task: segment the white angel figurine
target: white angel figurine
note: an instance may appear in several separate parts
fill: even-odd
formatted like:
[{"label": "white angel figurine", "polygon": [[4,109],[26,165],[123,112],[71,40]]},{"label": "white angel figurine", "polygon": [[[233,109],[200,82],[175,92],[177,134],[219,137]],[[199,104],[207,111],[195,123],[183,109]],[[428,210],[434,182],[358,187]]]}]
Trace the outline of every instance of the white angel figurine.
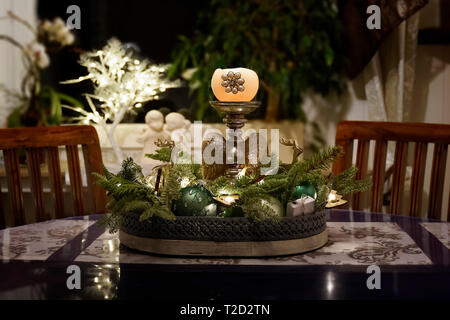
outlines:
[{"label": "white angel figurine", "polygon": [[146,154],[150,154],[155,153],[158,148],[154,143],[159,139],[168,139],[169,137],[164,130],[164,116],[160,111],[152,110],[147,113],[145,117],[145,121],[148,127],[146,128],[141,136],[137,138],[137,142],[144,144],[143,152],[140,159],[140,163],[143,167],[144,173],[150,173],[155,166],[163,164],[161,161],[155,160],[145,156]]}]

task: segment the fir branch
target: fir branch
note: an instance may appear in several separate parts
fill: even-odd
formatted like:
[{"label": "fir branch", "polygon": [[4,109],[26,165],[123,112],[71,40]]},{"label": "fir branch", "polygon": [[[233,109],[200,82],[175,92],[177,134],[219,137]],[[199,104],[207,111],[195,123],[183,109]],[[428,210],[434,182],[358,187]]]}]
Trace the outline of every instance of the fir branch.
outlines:
[{"label": "fir branch", "polygon": [[167,162],[167,163],[171,161],[171,157],[172,149],[168,147],[162,147],[164,148],[157,149],[155,154],[146,154],[145,156],[155,160],[158,160],[163,162]]},{"label": "fir branch", "polygon": [[233,194],[234,192],[233,188],[231,184],[230,179],[225,176],[221,176],[208,183],[208,188],[210,191],[214,196],[218,196],[222,194]]},{"label": "fir branch", "polygon": [[358,170],[356,167],[350,167],[332,179],[332,188],[339,194],[343,196],[354,193],[359,192],[363,192],[371,188],[372,184],[371,180],[354,180],[355,177]]},{"label": "fir branch", "polygon": [[142,172],[142,167],[136,163],[135,164],[134,160],[130,157],[123,160],[122,164],[122,168],[117,175],[117,177],[120,177],[126,180],[133,181],[144,177],[144,176]]},{"label": "fir branch", "polygon": [[170,207],[172,201],[178,199],[181,188],[181,183],[183,183],[187,186],[196,183],[201,175],[201,165],[181,164],[176,164],[169,170],[166,176],[165,185],[161,189],[161,199],[163,203]]},{"label": "fir branch", "polygon": [[[105,178],[109,180],[110,179],[116,175],[112,174],[103,164],[103,169],[105,177]],[[97,176],[98,177],[99,177],[98,173]]]},{"label": "fir branch", "polygon": [[327,170],[331,167],[331,165],[336,159],[342,155],[342,147],[336,146],[314,154],[311,158],[300,161],[291,166],[287,174],[287,180],[285,193],[280,197],[284,206],[289,199],[293,189],[302,182],[313,180],[316,188],[319,188],[325,181],[320,178],[322,171]]},{"label": "fir branch", "polygon": [[254,197],[261,195],[266,195],[268,194],[273,195],[277,195],[281,193],[285,189],[288,178],[284,175],[277,175],[273,176],[269,176],[264,179],[262,183],[253,184],[242,191],[241,198],[245,200],[247,199],[251,199]]},{"label": "fir branch", "polygon": [[142,213],[139,219],[141,221],[146,221],[156,216],[167,220],[175,220],[175,215],[165,206],[151,206]]},{"label": "fir branch", "polygon": [[248,176],[246,176],[244,175],[233,180],[232,183],[235,189],[239,191],[236,193],[241,193],[241,191],[246,189],[247,187],[251,185],[254,180],[255,180],[256,176],[255,174]]},{"label": "fir branch", "polygon": [[324,208],[326,204],[330,190],[329,186],[328,186],[325,184],[320,187],[317,193],[317,196],[315,202],[315,208],[316,210],[320,210]]},{"label": "fir branch", "polygon": [[154,216],[158,216],[165,219],[171,220],[175,219],[175,215],[171,212],[163,198],[156,196],[153,189],[145,183],[141,167],[130,158],[123,160],[121,171],[116,176],[104,168],[105,176],[94,174],[97,178],[97,184],[108,191],[110,198],[107,207],[109,213],[103,216],[99,222],[99,225],[106,226],[112,234],[120,228],[122,213],[132,212],[140,215],[140,219],[147,220]]},{"label": "fir branch", "polygon": [[128,196],[132,196],[137,199],[141,199],[145,198],[147,194],[153,191],[150,187],[144,184],[137,182],[131,182],[122,178],[118,177],[112,177],[108,180],[104,177],[100,177],[97,181],[98,185],[108,191],[110,196],[114,197],[115,199],[119,199]]}]

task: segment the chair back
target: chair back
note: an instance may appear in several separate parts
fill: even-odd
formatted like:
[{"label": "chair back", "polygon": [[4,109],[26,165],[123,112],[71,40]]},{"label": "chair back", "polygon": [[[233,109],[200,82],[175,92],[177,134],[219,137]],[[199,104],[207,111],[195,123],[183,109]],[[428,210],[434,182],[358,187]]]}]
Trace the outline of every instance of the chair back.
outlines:
[{"label": "chair back", "polygon": [[[337,174],[352,165],[354,143],[357,141],[356,160],[355,166],[359,168],[357,179],[367,178],[368,174],[369,150],[370,142],[374,141],[373,169],[371,175],[373,186],[370,192],[370,210],[374,212],[381,212],[383,208],[383,189],[385,180],[388,175],[392,175],[392,186],[389,203],[386,211],[395,214],[405,213],[411,216],[421,216],[424,181],[428,147],[434,146],[431,164],[430,184],[427,214],[428,218],[442,219],[442,207],[444,199],[449,202],[447,211],[450,211],[450,197],[444,196],[445,171],[446,167],[448,146],[450,142],[450,125],[417,123],[375,122],[355,121],[344,121],[338,124],[336,136],[336,145],[342,146],[344,150],[344,156],[333,165],[333,173]],[[408,148],[410,144],[414,147],[412,155],[412,166],[409,196],[409,207],[404,209],[401,206],[405,182],[405,175],[408,158]],[[388,145],[391,141],[395,144],[393,166],[386,171],[386,161]],[[362,210],[362,194],[355,194],[350,201],[352,209]],[[450,213],[446,217],[450,222]]]},{"label": "chair back", "polygon": [[[64,176],[61,171],[59,147],[65,147],[67,158],[67,169],[70,180],[70,190],[73,206],[73,215],[82,215],[86,213],[105,213],[106,195],[104,191],[96,185],[93,172],[103,174],[102,159],[98,136],[94,127],[73,125],[65,126],[5,129],[0,129],[0,149],[3,153],[5,168],[5,174],[10,202],[11,212],[13,216],[9,221],[15,226],[27,223],[24,207],[23,182],[23,173],[26,168],[22,168],[19,158],[23,155],[22,161],[28,169],[29,184],[34,206],[34,221],[38,222],[47,220],[52,217],[45,211],[42,172],[48,170],[48,177],[50,181],[52,199],[54,210],[54,218],[64,218]],[[83,188],[78,145],[81,146],[86,170],[87,190]],[[0,196],[0,230],[6,226],[6,212]],[[47,158],[48,167],[41,167]],[[89,212],[86,211],[85,205],[90,205]]]}]

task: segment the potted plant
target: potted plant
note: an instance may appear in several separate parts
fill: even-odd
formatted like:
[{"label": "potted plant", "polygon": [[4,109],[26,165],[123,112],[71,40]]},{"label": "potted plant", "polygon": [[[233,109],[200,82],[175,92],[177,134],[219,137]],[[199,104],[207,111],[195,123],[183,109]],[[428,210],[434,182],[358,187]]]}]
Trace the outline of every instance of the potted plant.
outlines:
[{"label": "potted plant", "polygon": [[75,106],[81,106],[81,103],[75,99],[65,94],[56,91],[52,86],[42,83],[41,78],[41,72],[50,65],[49,51],[57,51],[74,43],[74,36],[61,18],[56,18],[52,21],[46,20],[41,23],[36,29],[28,22],[9,11],[8,17],[24,26],[27,30],[33,34],[33,38],[31,42],[24,44],[7,35],[0,34],[0,39],[8,42],[18,48],[22,55],[26,73],[22,80],[19,92],[8,88],[4,85],[0,83],[0,89],[5,95],[12,111],[8,117],[8,127],[37,126],[60,125],[62,118],[62,110],[61,103],[65,102]]},{"label": "potted plant", "polygon": [[188,82],[193,98],[193,107],[197,119],[218,120],[217,116],[207,104],[212,98],[210,87],[210,75],[217,68],[244,66],[253,69],[260,75],[262,88],[257,98],[266,106],[264,115],[260,115],[267,121],[271,122],[281,119],[296,119],[306,122],[307,118],[301,109],[302,97],[308,89],[323,94],[340,90],[342,83],[339,76],[344,62],[344,58],[341,37],[341,24],[338,18],[337,0],[326,0],[322,1],[308,0],[299,1],[287,0],[254,0],[248,1],[214,0],[200,12],[197,32],[191,36],[181,35],[179,45],[174,53],[172,66],[169,72],[170,76],[183,76]]}]

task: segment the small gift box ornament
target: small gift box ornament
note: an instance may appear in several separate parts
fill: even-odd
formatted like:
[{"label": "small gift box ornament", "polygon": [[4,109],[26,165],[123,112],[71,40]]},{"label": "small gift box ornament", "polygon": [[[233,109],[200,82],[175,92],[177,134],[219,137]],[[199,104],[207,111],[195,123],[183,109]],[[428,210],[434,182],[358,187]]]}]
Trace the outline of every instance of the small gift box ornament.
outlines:
[{"label": "small gift box ornament", "polygon": [[289,202],[287,205],[286,212],[286,216],[296,216],[304,214],[309,214],[314,212],[314,208],[315,200],[314,198],[307,196],[302,196],[301,198],[294,201]]},{"label": "small gift box ornament", "polygon": [[304,212],[304,214],[309,214],[314,212],[315,199],[314,198],[307,196],[305,196],[301,198],[303,202]]},{"label": "small gift box ornament", "polygon": [[286,212],[286,216],[291,217],[291,216],[295,216],[303,214],[303,204],[300,198],[299,200],[292,201],[287,204]]}]

